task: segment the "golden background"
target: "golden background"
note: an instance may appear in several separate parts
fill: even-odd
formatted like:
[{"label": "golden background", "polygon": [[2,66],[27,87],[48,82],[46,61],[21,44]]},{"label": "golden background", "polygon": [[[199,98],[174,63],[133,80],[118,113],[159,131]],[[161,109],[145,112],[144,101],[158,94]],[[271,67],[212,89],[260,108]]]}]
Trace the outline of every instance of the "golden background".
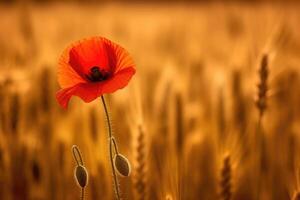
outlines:
[{"label": "golden background", "polygon": [[[56,79],[56,71],[59,56],[67,45],[82,38],[92,36],[104,36],[126,48],[132,54],[137,66],[137,73],[127,87],[107,96],[115,136],[122,152],[131,161],[132,173],[129,178],[120,178],[123,199],[210,200],[220,199],[249,200],[255,199],[270,200],[290,200],[299,187],[300,107],[300,7],[297,3],[259,3],[233,2],[191,3],[184,2],[144,3],[109,2],[85,4],[79,2],[31,3],[19,1],[0,5],[0,199],[9,200],[55,200],[79,199],[79,190],[73,176],[75,162],[72,157],[71,148],[75,143],[81,150],[86,167],[89,173],[89,182],[86,190],[86,199],[113,199],[113,188],[109,163],[106,124],[100,99],[88,104],[75,97],[71,101],[68,111],[61,110],[55,99],[55,92],[59,89]],[[259,113],[255,103],[262,56],[268,55],[267,106],[259,125]]]}]

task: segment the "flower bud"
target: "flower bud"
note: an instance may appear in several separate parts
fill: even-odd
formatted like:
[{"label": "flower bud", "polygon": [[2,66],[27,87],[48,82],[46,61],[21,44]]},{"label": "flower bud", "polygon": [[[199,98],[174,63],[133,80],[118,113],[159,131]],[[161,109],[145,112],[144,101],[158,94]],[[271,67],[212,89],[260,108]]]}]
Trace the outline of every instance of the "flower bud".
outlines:
[{"label": "flower bud", "polygon": [[76,166],[74,174],[76,180],[79,186],[83,188],[87,185],[88,179],[88,173],[85,167],[81,165],[77,165],[79,166]]},{"label": "flower bud", "polygon": [[120,154],[116,154],[114,158],[114,166],[116,170],[120,176],[127,177],[129,176],[131,172],[131,168],[130,163],[126,157]]}]

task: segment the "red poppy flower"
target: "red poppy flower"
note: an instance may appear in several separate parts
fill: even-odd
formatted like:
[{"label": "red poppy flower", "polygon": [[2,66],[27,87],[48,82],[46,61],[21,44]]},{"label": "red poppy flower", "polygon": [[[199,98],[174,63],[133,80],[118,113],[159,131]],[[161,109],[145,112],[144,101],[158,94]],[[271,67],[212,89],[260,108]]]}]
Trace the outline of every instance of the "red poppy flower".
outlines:
[{"label": "red poppy flower", "polygon": [[68,102],[73,95],[80,97],[84,102],[89,102],[106,93],[111,93],[126,86],[135,72],[135,64],[127,51],[123,48],[107,39],[100,37],[93,37],[91,38],[81,40],[73,44],[64,51],[59,61],[58,74],[58,81],[62,89],[56,93],[56,97],[59,103],[63,108],[67,108]]}]

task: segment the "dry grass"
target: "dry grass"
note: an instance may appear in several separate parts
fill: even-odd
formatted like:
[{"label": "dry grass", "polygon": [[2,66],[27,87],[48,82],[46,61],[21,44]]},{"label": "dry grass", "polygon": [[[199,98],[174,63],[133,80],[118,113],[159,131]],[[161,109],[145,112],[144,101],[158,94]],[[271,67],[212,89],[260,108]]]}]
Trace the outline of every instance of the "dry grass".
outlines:
[{"label": "dry grass", "polygon": [[[114,195],[108,159],[106,126],[100,99],[87,105],[74,97],[67,112],[57,106],[54,95],[58,88],[55,75],[58,57],[62,51],[70,42],[91,35],[100,35],[110,38],[128,49],[137,63],[137,73],[127,88],[107,96],[113,122],[113,128],[120,150],[132,163],[132,177],[119,179],[123,199],[185,199],[195,199],[214,200],[220,198],[220,188],[224,197],[220,199],[245,200],[259,199],[272,200],[299,199],[294,192],[298,190],[297,171],[299,167],[300,129],[300,52],[299,5],[263,4],[219,4],[197,5],[193,4],[155,5],[107,3],[103,5],[58,4],[27,5],[23,4],[0,6],[0,150],[0,199],[8,200],[45,199],[57,200],[80,199],[73,175],[74,163],[70,149],[74,143],[79,146],[84,157],[85,166],[89,173],[89,181],[85,191],[85,199],[112,199]],[[260,60],[266,52],[268,56],[267,72]],[[223,157],[227,152],[230,157],[230,163]],[[260,76],[256,73],[261,66]],[[268,72],[267,88],[265,83]],[[137,129],[138,123],[143,129]]]},{"label": "dry grass", "polygon": [[221,190],[220,195],[221,199],[224,200],[230,200],[232,197],[232,188],[231,184],[232,180],[232,167],[230,161],[230,155],[226,155],[223,160],[223,165],[221,171],[220,189]]}]

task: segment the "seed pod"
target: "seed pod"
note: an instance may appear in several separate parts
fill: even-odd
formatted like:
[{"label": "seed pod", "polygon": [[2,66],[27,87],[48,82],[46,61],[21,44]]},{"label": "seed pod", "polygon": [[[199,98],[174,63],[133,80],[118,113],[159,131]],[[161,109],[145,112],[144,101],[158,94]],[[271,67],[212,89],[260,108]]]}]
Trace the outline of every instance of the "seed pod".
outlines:
[{"label": "seed pod", "polygon": [[76,180],[79,186],[83,188],[87,185],[88,179],[88,173],[85,167],[81,165],[77,165],[79,166],[76,166],[74,174]]},{"label": "seed pod", "polygon": [[130,163],[126,157],[120,154],[116,154],[114,158],[114,166],[119,175],[123,177],[127,177],[129,176],[131,172],[131,168]]}]

